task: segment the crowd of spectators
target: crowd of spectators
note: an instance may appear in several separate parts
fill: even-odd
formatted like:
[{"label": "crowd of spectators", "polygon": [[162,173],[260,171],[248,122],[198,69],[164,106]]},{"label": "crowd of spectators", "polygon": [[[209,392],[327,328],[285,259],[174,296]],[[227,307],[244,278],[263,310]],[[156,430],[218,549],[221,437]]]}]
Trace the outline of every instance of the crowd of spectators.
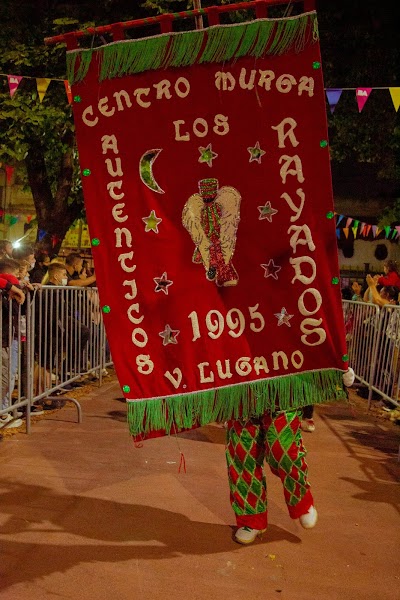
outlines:
[{"label": "crowd of spectators", "polygon": [[[66,257],[50,255],[41,249],[28,244],[15,247],[7,240],[0,240],[0,287],[2,294],[2,385],[1,410],[9,408],[12,401],[10,391],[14,390],[18,366],[23,374],[24,366],[23,354],[21,348],[25,339],[26,327],[25,315],[28,298],[35,296],[35,320],[40,325],[35,332],[35,356],[41,369],[45,371],[45,377],[51,378],[52,370],[56,356],[65,356],[65,348],[60,346],[60,340],[64,340],[66,330],[70,332],[67,337],[75,336],[75,340],[68,340],[77,347],[77,339],[81,356],[78,357],[79,369],[86,371],[83,361],[84,352],[89,339],[89,328],[80,321],[80,315],[66,301],[67,307],[60,307],[58,302],[49,301],[44,290],[53,288],[53,292],[47,292],[51,295],[59,291],[53,286],[65,286],[83,288],[96,286],[96,275],[79,253],[71,251]],[[5,425],[9,428],[22,426],[23,412],[14,410],[0,416],[0,431]],[[37,403],[31,406],[31,413],[43,413],[41,404]],[[40,376],[39,371],[34,377],[37,386]],[[51,379],[47,386],[51,388]],[[64,310],[63,318],[59,317]],[[45,341],[43,331],[47,336]],[[75,382],[74,386],[81,385]],[[57,299],[61,296],[53,296]]]},{"label": "crowd of spectators", "polygon": [[[387,259],[383,264],[383,273],[375,275],[367,274],[364,286],[358,281],[354,280],[351,285],[343,287],[341,291],[343,300],[348,300],[360,302],[373,303],[380,307],[387,305],[395,305],[400,304],[400,277],[399,268],[396,261]],[[301,427],[303,431],[310,432],[315,431],[315,424],[313,418],[314,408],[312,405],[304,407]],[[349,332],[354,326],[352,312],[350,312],[350,317],[345,321],[346,339],[348,338]]]},{"label": "crowd of spectators", "polygon": [[383,273],[374,275],[367,274],[364,285],[360,285],[359,281],[353,281],[351,286],[347,286],[341,289],[343,300],[361,301],[375,304],[381,307],[387,304],[397,305],[400,304],[400,269],[396,261],[389,259],[383,263]]}]

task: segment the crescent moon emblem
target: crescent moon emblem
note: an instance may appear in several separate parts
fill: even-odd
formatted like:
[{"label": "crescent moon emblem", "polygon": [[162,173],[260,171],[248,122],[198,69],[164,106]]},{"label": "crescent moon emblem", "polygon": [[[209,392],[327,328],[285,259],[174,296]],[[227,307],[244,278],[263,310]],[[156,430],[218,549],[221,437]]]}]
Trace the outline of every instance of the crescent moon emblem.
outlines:
[{"label": "crescent moon emblem", "polygon": [[146,151],[142,156],[139,162],[139,171],[140,177],[143,183],[150,189],[158,193],[163,194],[165,193],[155,180],[152,169],[154,162],[162,150],[163,149],[152,149]]}]

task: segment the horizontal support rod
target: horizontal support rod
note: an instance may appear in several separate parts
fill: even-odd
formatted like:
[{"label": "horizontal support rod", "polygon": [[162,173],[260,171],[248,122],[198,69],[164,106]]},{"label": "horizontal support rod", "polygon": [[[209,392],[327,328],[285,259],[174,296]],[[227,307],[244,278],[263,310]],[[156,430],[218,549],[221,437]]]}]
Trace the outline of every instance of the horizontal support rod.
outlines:
[{"label": "horizontal support rod", "polygon": [[215,6],[159,15],[157,16],[89,28],[45,38],[44,41],[46,45],[53,45],[59,43],[67,43],[67,49],[73,49],[77,48],[77,42],[80,38],[108,33],[112,33],[115,41],[119,41],[124,38],[120,36],[124,30],[157,24],[160,24],[162,33],[166,33],[172,31],[172,22],[176,20],[196,17],[204,15],[208,15],[210,24],[216,24],[219,22],[218,15],[224,13],[228,13],[240,10],[256,9],[256,15],[266,16],[268,7],[303,2],[305,12],[315,10],[315,0],[293,0],[290,2],[282,0],[255,0],[248,2],[241,2],[233,4],[219,6]]}]

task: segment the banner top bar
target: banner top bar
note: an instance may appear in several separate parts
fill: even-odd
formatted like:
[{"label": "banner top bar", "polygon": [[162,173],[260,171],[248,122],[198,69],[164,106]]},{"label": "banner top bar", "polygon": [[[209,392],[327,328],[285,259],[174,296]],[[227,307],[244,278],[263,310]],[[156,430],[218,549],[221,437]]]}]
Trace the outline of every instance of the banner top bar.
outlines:
[{"label": "banner top bar", "polygon": [[78,47],[78,40],[85,37],[97,35],[101,35],[105,33],[111,33],[113,37],[113,41],[120,41],[124,39],[124,30],[131,29],[160,23],[161,33],[168,33],[172,31],[172,25],[173,21],[178,20],[206,15],[210,26],[220,24],[219,14],[228,13],[240,10],[255,9],[256,18],[267,18],[268,7],[277,6],[289,6],[295,4],[303,3],[303,10],[307,12],[315,10],[315,0],[293,0],[289,2],[281,0],[254,0],[249,2],[242,2],[220,6],[215,6],[159,15],[157,16],[89,28],[55,36],[44,38],[45,45],[54,45],[58,43],[66,43],[68,51]]}]

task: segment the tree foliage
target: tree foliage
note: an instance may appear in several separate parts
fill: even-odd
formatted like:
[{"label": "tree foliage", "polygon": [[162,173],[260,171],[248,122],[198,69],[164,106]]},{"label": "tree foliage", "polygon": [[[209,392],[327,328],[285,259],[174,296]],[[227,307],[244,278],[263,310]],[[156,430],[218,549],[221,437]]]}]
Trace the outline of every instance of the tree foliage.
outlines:
[{"label": "tree foliage", "polygon": [[[66,77],[65,45],[45,46],[44,38],[52,35],[112,21],[117,8],[125,11],[125,18],[135,18],[142,15],[140,8],[132,13],[132,2],[117,2],[110,0],[70,2],[61,2],[46,0],[26,1],[3,0],[0,4],[0,71],[5,74],[25,76],[16,93],[10,98],[7,77],[0,77],[0,162],[17,167],[19,177],[29,186],[33,196],[37,217],[38,231],[46,232],[42,245],[53,247],[56,252],[70,226],[84,211],[78,160],[71,109],[68,103],[63,81]],[[36,77],[44,77],[53,79],[42,102],[39,101],[36,85]]]}]

